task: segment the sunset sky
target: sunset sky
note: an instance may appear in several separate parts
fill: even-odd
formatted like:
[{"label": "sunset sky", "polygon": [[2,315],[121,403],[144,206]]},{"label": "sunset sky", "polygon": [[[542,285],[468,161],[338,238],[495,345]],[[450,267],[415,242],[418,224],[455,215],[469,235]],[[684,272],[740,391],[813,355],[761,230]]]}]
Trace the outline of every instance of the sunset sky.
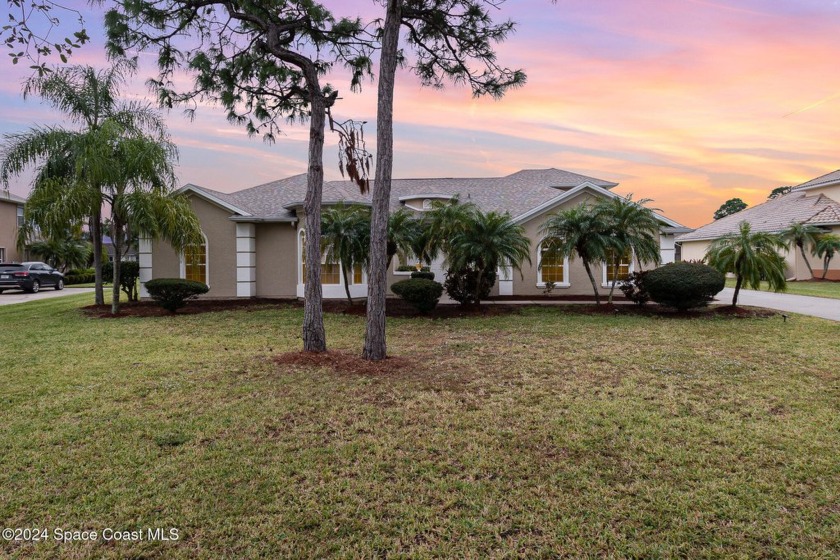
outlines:
[{"label": "sunset sky", "polygon": [[[453,86],[440,91],[421,88],[408,68],[399,72],[395,112],[395,177],[499,176],[525,168],[555,167],[621,183],[614,192],[649,198],[670,217],[693,228],[706,223],[725,200],[738,196],[751,205],[762,202],[774,187],[800,183],[840,167],[836,150],[840,131],[840,2],[831,0],[557,0],[509,0],[498,13],[518,22],[517,33],[499,48],[500,63],[526,69],[529,83],[498,101],[472,98],[468,90]],[[227,123],[222,110],[207,105],[192,123],[175,110],[166,117],[172,134],[181,151],[179,179],[222,191],[232,191],[306,171],[307,126],[292,127],[272,146]],[[19,88],[28,71],[5,60],[0,67],[0,132],[7,133],[59,122],[59,116],[33,98],[23,102]],[[367,84],[361,94],[352,94],[339,74],[330,80],[342,93],[336,116],[366,120],[369,148],[374,150],[376,83]],[[95,40],[74,55],[71,62],[104,65],[99,13],[87,13],[87,25]],[[372,2],[334,2],[347,13],[377,14],[380,8]],[[338,179],[335,137],[328,135],[326,166],[328,178]],[[146,95],[144,80],[152,75],[147,66],[138,75],[126,93],[134,97]],[[24,178],[10,185],[13,193],[26,196],[28,185]]]}]

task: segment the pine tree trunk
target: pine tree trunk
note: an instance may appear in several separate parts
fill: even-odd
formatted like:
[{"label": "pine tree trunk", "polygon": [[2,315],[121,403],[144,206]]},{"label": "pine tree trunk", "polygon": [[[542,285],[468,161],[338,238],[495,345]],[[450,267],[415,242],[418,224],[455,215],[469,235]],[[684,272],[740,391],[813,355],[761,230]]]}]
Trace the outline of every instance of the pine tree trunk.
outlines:
[{"label": "pine tree trunk", "polygon": [[393,159],[393,111],[394,89],[400,26],[401,22],[400,16],[401,0],[388,0],[383,31],[378,88],[377,129],[377,153],[372,205],[370,255],[365,342],[363,353],[365,359],[377,361],[385,359],[387,354],[385,309],[386,305],[388,254],[387,256],[387,227],[388,223]]},{"label": "pine tree trunk", "polygon": [[589,277],[595,296],[596,304],[600,305],[600,297],[597,285],[591,270],[590,264],[587,260],[583,260],[584,267]]},{"label": "pine tree trunk", "polygon": [[90,228],[93,246],[94,265],[95,275],[95,305],[104,305],[104,294],[102,272],[102,235],[101,210],[97,209],[90,218]]},{"label": "pine tree trunk", "polygon": [[306,272],[304,295],[304,320],[302,332],[304,352],[324,352],[327,348],[323,317],[321,275],[321,208],[323,184],[323,158],[325,115],[325,102],[317,83],[308,82],[312,99],[311,104],[310,130],[307,184],[307,191],[304,203],[305,221],[305,234]]},{"label": "pine tree trunk", "polygon": [[120,289],[121,269],[122,229],[120,220],[114,215],[112,222],[112,229],[111,233],[114,252],[113,269],[113,276],[112,297],[111,314],[115,315],[119,313],[120,305]]},{"label": "pine tree trunk", "polygon": [[733,307],[737,305],[737,301],[742,284],[742,276],[738,275],[736,280],[736,284],[733,298],[732,303]]}]

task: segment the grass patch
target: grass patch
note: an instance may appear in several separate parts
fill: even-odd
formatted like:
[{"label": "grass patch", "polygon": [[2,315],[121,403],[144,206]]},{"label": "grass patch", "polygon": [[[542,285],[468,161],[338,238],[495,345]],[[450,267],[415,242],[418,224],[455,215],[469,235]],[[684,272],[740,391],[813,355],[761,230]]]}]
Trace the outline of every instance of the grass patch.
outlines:
[{"label": "grass patch", "polygon": [[[838,299],[840,299],[840,282],[799,281],[787,282],[787,290],[783,293]],[[726,287],[734,288],[736,281],[734,278],[726,278]],[[771,291],[768,286],[767,282],[761,282],[760,291]]]},{"label": "grass patch", "polygon": [[[565,314],[561,308],[525,309],[518,315],[436,321],[400,319],[389,321],[390,350],[400,358],[388,373],[337,370],[328,362],[277,358],[300,348],[301,309],[270,306],[242,311],[113,321],[85,318],[78,309],[92,298],[87,294],[0,308],[4,354],[0,378],[0,512],[5,526],[132,531],[149,527],[179,528],[178,542],[17,543],[0,540],[0,555],[15,558],[94,557],[98,558],[465,557],[766,557],[833,558],[840,554],[840,376],[840,325],[812,318],[673,320],[647,317]],[[362,348],[363,318],[328,314],[326,321],[330,346],[346,362]]]}]

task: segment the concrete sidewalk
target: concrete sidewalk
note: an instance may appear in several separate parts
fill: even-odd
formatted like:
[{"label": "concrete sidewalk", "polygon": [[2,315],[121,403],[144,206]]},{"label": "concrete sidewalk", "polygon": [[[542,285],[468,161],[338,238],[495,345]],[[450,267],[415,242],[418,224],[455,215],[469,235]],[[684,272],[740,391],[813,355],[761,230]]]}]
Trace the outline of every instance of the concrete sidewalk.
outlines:
[{"label": "concrete sidewalk", "polygon": [[8,305],[27,302],[66,296],[83,293],[93,292],[94,288],[79,288],[67,287],[63,290],[59,291],[49,288],[43,289],[37,293],[30,293],[16,290],[4,291],[0,296],[0,305]]},{"label": "concrete sidewalk", "polygon": [[[777,293],[742,289],[739,293],[738,304],[740,305],[761,307],[812,316],[840,322],[840,299],[836,299],[816,297],[782,293]],[[734,293],[734,288],[726,288],[716,296],[716,302],[725,305],[730,304]]]}]

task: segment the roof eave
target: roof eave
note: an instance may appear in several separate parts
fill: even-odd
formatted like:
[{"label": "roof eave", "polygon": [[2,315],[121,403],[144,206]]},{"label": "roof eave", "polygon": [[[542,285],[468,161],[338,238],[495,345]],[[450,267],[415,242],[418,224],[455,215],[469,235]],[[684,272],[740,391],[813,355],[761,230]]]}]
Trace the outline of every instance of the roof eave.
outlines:
[{"label": "roof eave", "polygon": [[207,192],[199,186],[191,184],[188,184],[175,191],[176,194],[180,194],[193,193],[219,206],[242,216],[250,217],[250,213]]}]

